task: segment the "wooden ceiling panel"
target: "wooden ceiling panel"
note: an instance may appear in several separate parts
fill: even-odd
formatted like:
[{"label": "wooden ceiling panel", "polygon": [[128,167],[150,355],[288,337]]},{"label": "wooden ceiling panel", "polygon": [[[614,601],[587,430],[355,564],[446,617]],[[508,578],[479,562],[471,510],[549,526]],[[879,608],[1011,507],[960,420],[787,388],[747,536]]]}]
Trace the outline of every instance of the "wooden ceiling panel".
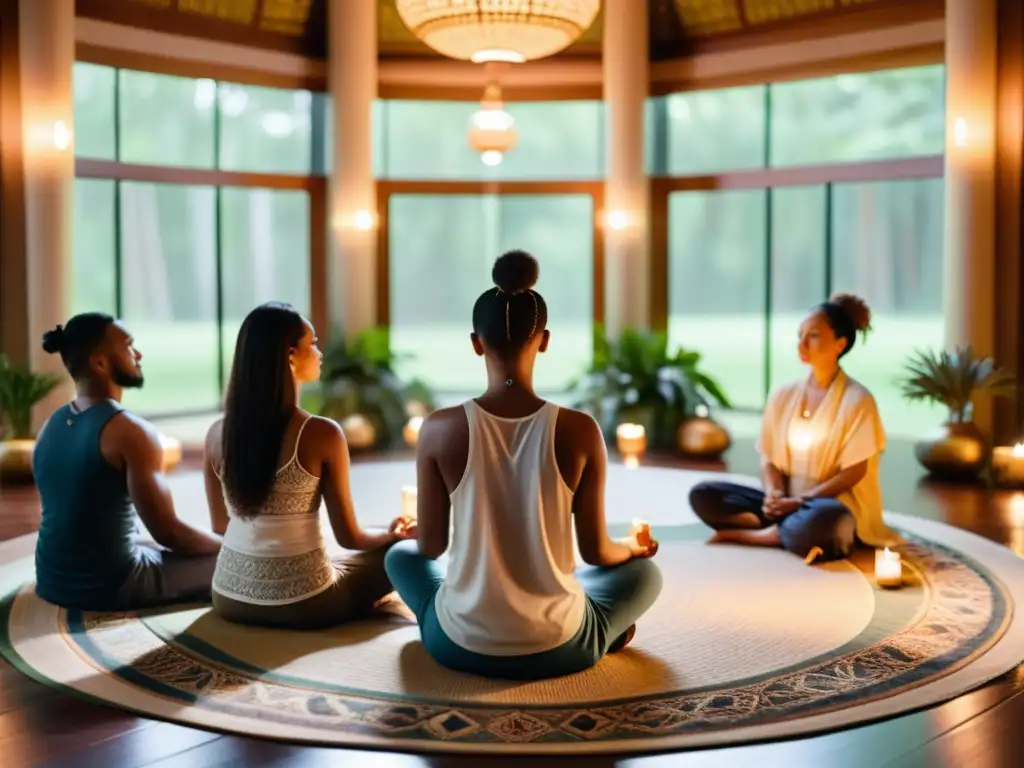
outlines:
[{"label": "wooden ceiling panel", "polygon": [[[797,40],[888,26],[926,18],[942,18],[945,0],[649,0],[651,56],[654,61],[705,51],[757,45],[782,39]],[[172,33],[303,55],[312,58],[325,58],[327,49],[327,4],[351,0],[75,0],[78,16]],[[393,0],[379,0],[379,46],[381,58],[432,58],[438,56],[413,36],[400,19]],[[583,38],[558,56],[566,58],[599,58],[604,17],[602,12]]]}]

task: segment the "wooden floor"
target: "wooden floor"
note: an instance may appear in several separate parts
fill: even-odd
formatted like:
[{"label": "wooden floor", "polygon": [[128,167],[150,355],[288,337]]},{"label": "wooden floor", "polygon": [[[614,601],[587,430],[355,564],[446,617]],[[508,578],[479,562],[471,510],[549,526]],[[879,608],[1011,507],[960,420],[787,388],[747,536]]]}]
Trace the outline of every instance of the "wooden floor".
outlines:
[{"label": "wooden floor", "polygon": [[[0,668],[0,763],[6,768],[45,766],[114,768],[144,766],[199,768],[207,766],[328,766],[406,768],[417,766],[481,766],[482,759],[471,757],[437,757],[350,750],[313,749],[213,733],[145,719],[50,690],[3,664]],[[1024,767],[1024,666],[978,690],[940,706],[892,720],[813,738],[735,748],[632,758],[531,759],[530,766],[629,766],[635,768],[750,765],[755,766],[822,766],[826,768],[874,768],[878,766],[974,768],[984,766]],[[922,481],[908,444],[892,443],[883,463],[882,478],[887,508],[947,522],[1005,544],[1024,555],[1024,493],[991,492],[971,487],[938,486]],[[0,488],[0,539],[5,540],[36,530],[40,510],[33,490]],[[739,444],[729,454],[729,471],[754,474],[757,460],[750,444]],[[522,760],[487,759],[486,766],[522,765]]]}]

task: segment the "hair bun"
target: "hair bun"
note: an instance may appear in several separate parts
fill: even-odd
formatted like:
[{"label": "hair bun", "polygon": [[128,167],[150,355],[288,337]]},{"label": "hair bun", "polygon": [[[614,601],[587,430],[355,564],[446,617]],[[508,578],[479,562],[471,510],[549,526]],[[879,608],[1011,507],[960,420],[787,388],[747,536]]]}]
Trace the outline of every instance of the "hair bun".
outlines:
[{"label": "hair bun", "polygon": [[58,353],[62,351],[64,339],[64,329],[62,325],[57,325],[55,328],[44,333],[42,339],[42,347],[44,351],[50,354]]},{"label": "hair bun", "polygon": [[539,278],[539,264],[535,257],[522,250],[513,250],[505,253],[496,260],[492,270],[492,278],[496,286],[505,293],[514,294],[522,292],[532,288],[537,282]]},{"label": "hair bun", "polygon": [[866,333],[871,330],[871,311],[866,302],[858,296],[848,293],[837,293],[829,301],[839,307],[847,314],[857,331],[862,333]]}]

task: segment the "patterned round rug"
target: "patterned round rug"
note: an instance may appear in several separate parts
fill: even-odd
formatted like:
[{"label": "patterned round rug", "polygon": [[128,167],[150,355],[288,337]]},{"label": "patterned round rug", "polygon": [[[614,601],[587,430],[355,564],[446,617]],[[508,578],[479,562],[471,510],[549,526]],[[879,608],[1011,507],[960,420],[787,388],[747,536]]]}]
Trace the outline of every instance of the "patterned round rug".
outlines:
[{"label": "patterned round rug", "polygon": [[[59,610],[33,595],[29,539],[0,545],[0,585],[9,596],[0,615],[0,649],[12,664],[41,681],[150,716],[215,730],[298,742],[422,751],[542,754],[640,752],[728,744],[818,732],[902,713],[950,699],[1013,667],[1024,655],[1024,627],[1014,614],[1015,600],[1024,599],[1024,563],[1009,550],[948,526],[895,514],[887,520],[904,534],[905,587],[881,590],[873,582],[874,554],[864,551],[848,562],[811,566],[781,551],[705,544],[708,532],[679,507],[690,486],[706,475],[678,470],[613,468],[609,481],[610,519],[619,530],[641,508],[663,546],[657,557],[666,581],[657,605],[640,621],[633,644],[585,673],[533,684],[488,680],[440,668],[423,650],[415,624],[397,606],[393,614],[320,633],[242,628],[219,620],[202,604],[142,614],[98,614]],[[353,485],[361,519],[381,523],[393,517],[401,485],[409,479],[411,464],[384,463],[353,468]],[[178,509],[197,509],[202,478],[184,474],[173,479]]]}]

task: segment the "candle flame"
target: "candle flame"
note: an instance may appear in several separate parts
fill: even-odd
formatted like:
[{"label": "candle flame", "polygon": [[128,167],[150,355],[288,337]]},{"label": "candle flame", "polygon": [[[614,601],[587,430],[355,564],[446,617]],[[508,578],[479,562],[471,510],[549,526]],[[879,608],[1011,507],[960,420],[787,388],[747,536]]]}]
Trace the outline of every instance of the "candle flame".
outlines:
[{"label": "candle flame", "polygon": [[1024,457],[1024,443],[1018,441],[1013,447],[1011,452],[1014,457]]},{"label": "candle flame", "polygon": [[623,423],[617,426],[617,436],[627,439],[639,438],[645,436],[645,430],[642,424]]}]

